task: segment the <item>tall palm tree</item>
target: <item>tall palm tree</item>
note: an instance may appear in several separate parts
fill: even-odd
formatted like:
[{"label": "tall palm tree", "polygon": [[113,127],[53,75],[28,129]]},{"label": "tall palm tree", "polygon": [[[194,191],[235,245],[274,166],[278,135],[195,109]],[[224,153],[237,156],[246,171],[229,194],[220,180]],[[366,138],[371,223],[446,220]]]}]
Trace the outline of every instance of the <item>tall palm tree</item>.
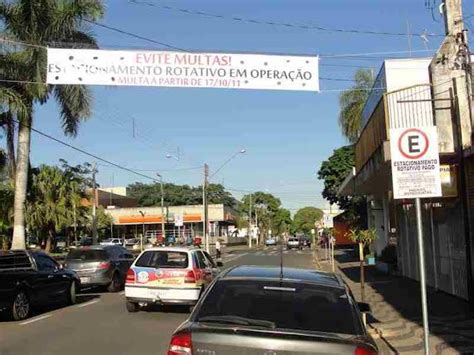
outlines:
[{"label": "tall palm tree", "polygon": [[374,82],[372,74],[370,70],[363,69],[359,69],[355,74],[354,78],[355,82],[354,86],[340,94],[339,99],[340,108],[339,119],[339,123],[343,135],[352,143],[356,142],[362,129],[362,111]]},{"label": "tall palm tree", "polygon": [[[76,135],[79,123],[90,115],[91,103],[91,96],[89,90],[84,86],[53,85],[37,84],[45,82],[47,63],[47,54],[44,46],[97,47],[96,40],[87,30],[87,21],[94,21],[100,18],[104,12],[104,7],[101,0],[23,0],[7,1],[0,1],[0,21],[3,26],[5,35],[15,40],[27,43],[21,50],[4,55],[0,64],[0,75],[5,78],[20,81],[10,85],[3,85],[6,89],[15,90],[22,98],[27,113],[19,117],[17,160],[16,165],[14,215],[14,227],[12,248],[25,248],[25,207],[31,134],[35,104],[44,104],[53,95],[59,106],[61,121],[65,134],[72,136]],[[5,100],[0,98],[0,102]]]}]

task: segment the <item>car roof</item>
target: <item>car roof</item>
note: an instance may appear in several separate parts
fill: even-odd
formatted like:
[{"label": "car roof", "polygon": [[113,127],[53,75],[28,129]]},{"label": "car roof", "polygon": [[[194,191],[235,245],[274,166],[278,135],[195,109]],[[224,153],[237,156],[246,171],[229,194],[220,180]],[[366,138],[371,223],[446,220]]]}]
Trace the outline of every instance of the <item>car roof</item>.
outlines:
[{"label": "car roof", "polygon": [[88,246],[84,246],[74,249],[77,250],[103,250],[112,248],[121,247],[121,245],[92,245]]},{"label": "car roof", "polygon": [[199,248],[191,246],[174,246],[172,247],[155,247],[149,248],[143,251],[168,251],[187,252],[200,250]]},{"label": "car roof", "polygon": [[[283,280],[288,281],[311,283],[334,287],[344,287],[343,283],[337,275],[333,273],[325,272],[309,269],[294,268],[288,267],[283,267]],[[240,266],[237,266],[229,270],[222,275],[222,279],[233,279],[240,278],[250,279],[281,280],[281,271],[280,267],[274,266],[263,266],[244,265]]]}]

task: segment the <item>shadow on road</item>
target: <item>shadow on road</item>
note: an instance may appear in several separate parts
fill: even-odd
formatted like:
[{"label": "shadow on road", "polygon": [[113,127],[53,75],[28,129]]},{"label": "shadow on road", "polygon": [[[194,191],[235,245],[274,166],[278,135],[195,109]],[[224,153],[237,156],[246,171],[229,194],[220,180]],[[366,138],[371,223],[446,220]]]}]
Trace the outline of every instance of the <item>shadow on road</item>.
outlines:
[{"label": "shadow on road", "polygon": [[[46,305],[36,306],[32,307],[29,317],[30,318],[36,317],[56,310],[64,308],[73,307],[76,305],[88,302],[94,299],[97,299],[101,297],[100,294],[78,294],[76,297],[76,302],[74,305],[70,305],[64,301],[54,301]],[[15,322],[9,318],[7,312],[0,312],[0,322]]]},{"label": "shadow on road", "polygon": [[[466,333],[467,330],[472,330],[474,325],[474,313],[470,312],[468,302],[444,292],[427,287],[430,333],[442,339],[448,344],[462,353],[466,348],[474,348],[474,336],[473,332]],[[405,319],[422,326],[422,319],[420,286],[419,282],[402,276],[388,275],[380,272],[373,266],[365,266],[365,276],[366,284],[382,297],[384,302],[391,306]],[[339,268],[344,275],[355,283],[360,283],[360,268],[358,264],[358,257],[352,249],[342,249],[336,257],[339,264]],[[378,319],[382,322],[392,320],[390,319]],[[393,315],[386,314],[388,318],[393,318]]]}]

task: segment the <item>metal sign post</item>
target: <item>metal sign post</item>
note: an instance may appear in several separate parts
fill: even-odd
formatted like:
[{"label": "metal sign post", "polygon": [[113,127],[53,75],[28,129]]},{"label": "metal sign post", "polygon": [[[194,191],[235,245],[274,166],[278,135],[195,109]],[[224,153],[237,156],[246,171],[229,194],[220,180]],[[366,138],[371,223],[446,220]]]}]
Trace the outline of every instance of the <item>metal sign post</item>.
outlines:
[{"label": "metal sign post", "polygon": [[421,300],[422,306],[423,327],[424,331],[424,344],[425,354],[429,355],[429,329],[428,316],[427,299],[426,288],[425,269],[424,256],[423,233],[421,203],[420,198],[415,198],[416,212],[417,231],[418,243],[418,251],[420,275]]},{"label": "metal sign post", "polygon": [[404,199],[415,198],[419,266],[420,272],[420,281],[423,327],[424,353],[429,355],[429,329],[425,271],[421,201],[421,198],[442,196],[441,188],[440,169],[437,131],[435,126],[427,126],[423,127],[399,128],[390,130],[390,145],[393,189],[394,199]]}]

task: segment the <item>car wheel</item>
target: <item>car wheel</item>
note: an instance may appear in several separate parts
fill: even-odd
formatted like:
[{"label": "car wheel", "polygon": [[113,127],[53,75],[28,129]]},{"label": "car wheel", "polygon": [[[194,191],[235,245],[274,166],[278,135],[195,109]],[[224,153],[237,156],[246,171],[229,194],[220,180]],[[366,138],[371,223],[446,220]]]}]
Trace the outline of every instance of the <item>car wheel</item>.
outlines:
[{"label": "car wheel", "polygon": [[69,290],[67,295],[68,297],[67,302],[68,300],[68,304],[72,305],[76,304],[77,300],[76,291],[77,291],[76,282],[74,281],[72,281],[69,287]]},{"label": "car wheel", "polygon": [[121,286],[121,281],[118,272],[115,272],[112,278],[112,280],[107,288],[108,292],[117,292],[119,291]]},{"label": "car wheel", "polygon": [[126,302],[126,308],[128,312],[133,313],[137,312],[139,311],[139,307],[138,303],[127,301]]},{"label": "car wheel", "polygon": [[19,321],[27,318],[30,312],[30,303],[29,299],[27,295],[24,291],[19,291],[16,295],[13,302],[11,309],[11,315],[14,321]]}]

